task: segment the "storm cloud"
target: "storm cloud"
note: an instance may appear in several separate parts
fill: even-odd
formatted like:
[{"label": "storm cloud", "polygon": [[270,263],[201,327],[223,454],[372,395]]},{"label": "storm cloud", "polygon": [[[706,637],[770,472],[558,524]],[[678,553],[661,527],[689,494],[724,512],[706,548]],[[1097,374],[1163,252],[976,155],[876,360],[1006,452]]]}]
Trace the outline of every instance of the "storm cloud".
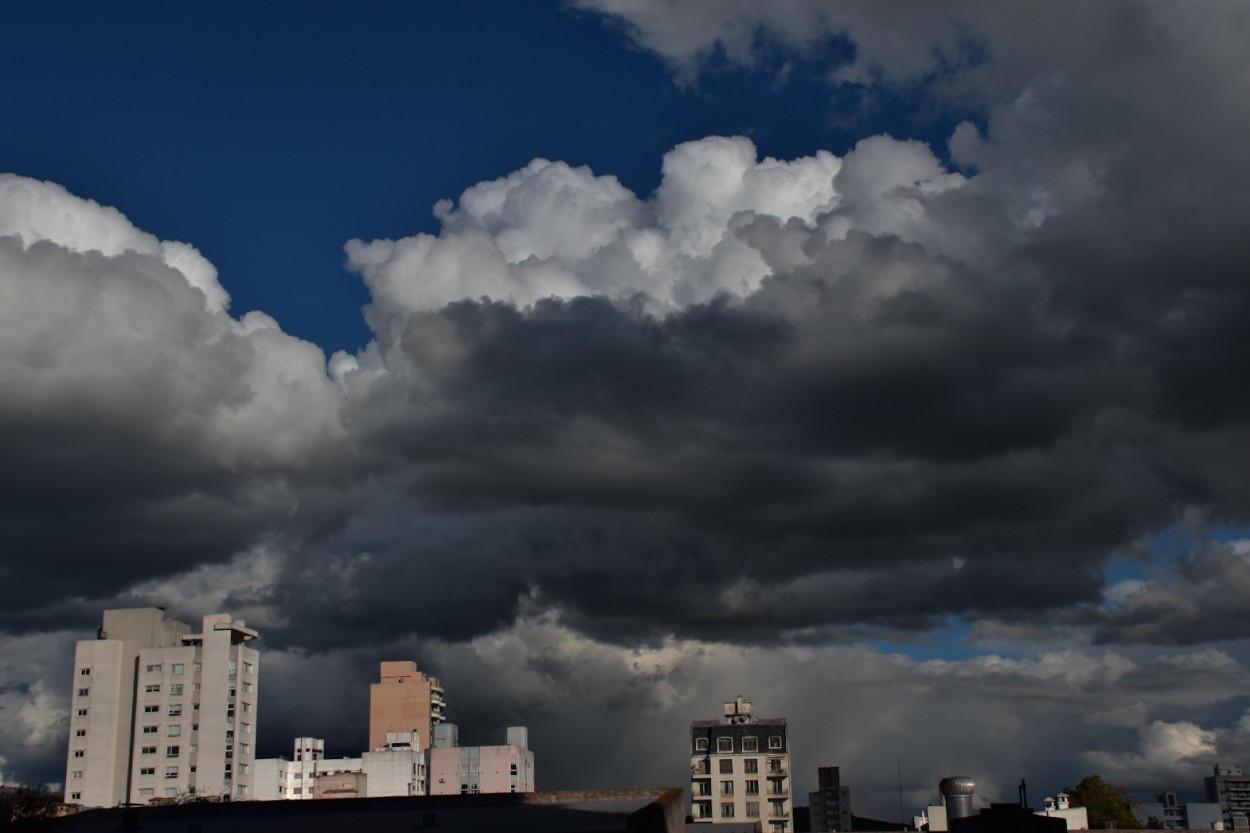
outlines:
[{"label": "storm cloud", "polygon": [[[329,356],[259,310],[236,317],[216,270],[192,245],[156,239],[110,208],[17,174],[0,176],[0,461],[0,618],[7,660],[47,637],[63,658],[108,605],[163,603],[179,616],[229,609],[265,633],[267,690],[288,701],[306,681],[333,669],[320,712],[265,716],[262,754],[278,754],[292,734],[325,734],[349,753],[360,729],[335,715],[360,710],[364,679],[378,659],[411,656],[440,674],[468,731],[529,722],[549,786],[621,782],[621,769],[596,769],[568,750],[606,715],[644,714],[648,727],[619,741],[617,755],[642,761],[669,743],[677,766],[639,765],[647,777],[681,782],[681,727],[745,688],[771,713],[822,725],[801,764],[828,764],[826,747],[865,772],[905,744],[927,749],[908,794],[919,805],[957,747],[993,794],[1031,765],[1057,789],[1090,765],[1143,790],[1195,774],[1208,757],[1250,748],[1245,720],[1247,544],[1229,531],[1248,524],[1250,269],[1246,92],[1245,7],[1212,3],[1198,16],[1178,4],[1075,4],[1013,12],[977,2],[934,10],[812,3],[683,5],[586,1],[691,84],[727,65],[768,71],[841,38],[857,50],[830,82],[830,97],[922,88],[973,113],[940,148],[883,135],[795,160],[761,158],[749,137],[710,136],[669,149],[654,193],[634,194],[610,173],[541,158],[434,206],[439,232],[345,242],[346,267],[369,287],[369,346]],[[0,773],[11,780],[19,749],[27,772],[55,779],[67,667],[3,664],[0,693],[25,716],[4,730]],[[940,628],[965,632],[974,657],[925,660],[879,650],[871,640],[923,646]],[[952,727],[981,720],[1003,740],[967,739]],[[1142,578],[1108,578],[1119,564],[1138,565]],[[878,709],[879,724],[865,731],[853,714]],[[836,718],[816,703],[836,694]]]}]

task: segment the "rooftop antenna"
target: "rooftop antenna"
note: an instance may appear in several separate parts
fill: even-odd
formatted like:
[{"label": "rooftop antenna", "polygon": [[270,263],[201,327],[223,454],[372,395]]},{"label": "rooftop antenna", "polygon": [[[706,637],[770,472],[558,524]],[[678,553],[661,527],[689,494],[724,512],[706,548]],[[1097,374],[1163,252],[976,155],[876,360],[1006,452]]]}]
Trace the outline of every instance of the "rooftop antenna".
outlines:
[{"label": "rooftop antenna", "polygon": [[903,805],[903,795],[901,777],[901,756],[896,756],[896,760],[898,784],[899,808],[900,830],[905,829],[905,825]]}]

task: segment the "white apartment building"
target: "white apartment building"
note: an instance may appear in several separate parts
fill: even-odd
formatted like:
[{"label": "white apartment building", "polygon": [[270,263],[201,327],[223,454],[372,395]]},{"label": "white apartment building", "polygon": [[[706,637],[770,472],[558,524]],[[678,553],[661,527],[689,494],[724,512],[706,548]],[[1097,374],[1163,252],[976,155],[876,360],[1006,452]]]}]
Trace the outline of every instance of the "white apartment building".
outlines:
[{"label": "white apartment building", "polygon": [[725,702],[721,719],[693,721],[690,731],[692,815],[696,823],[758,823],[770,833],[790,833],[794,831],[788,732],[786,719],[762,719],[754,716],[751,701],[738,696],[733,702]]},{"label": "white apartment building", "polygon": [[66,776],[66,802],[84,807],[109,807],[124,803],[143,804],[193,795],[250,798],[252,793],[259,654],[247,644],[259,635],[225,613],[205,615],[200,632],[192,632],[191,626],[166,617],[161,608],[106,610],[95,640],[79,641],[76,651]]}]

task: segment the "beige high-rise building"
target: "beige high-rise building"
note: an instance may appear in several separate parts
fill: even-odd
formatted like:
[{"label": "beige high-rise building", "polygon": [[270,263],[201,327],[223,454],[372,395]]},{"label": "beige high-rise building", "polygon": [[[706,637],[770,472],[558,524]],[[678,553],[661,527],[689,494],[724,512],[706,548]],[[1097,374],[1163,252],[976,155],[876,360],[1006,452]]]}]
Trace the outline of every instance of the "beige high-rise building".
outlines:
[{"label": "beige high-rise building", "polygon": [[419,671],[415,662],[409,661],[381,662],[380,682],[371,684],[369,750],[376,751],[386,746],[388,733],[417,732],[421,750],[430,749],[433,725],[445,722],[445,703],[443,690],[438,680]]},{"label": "beige high-rise building", "polygon": [[139,804],[191,795],[250,797],[253,774],[259,652],[245,644],[259,635],[225,613],[203,616],[201,632],[193,633],[190,625],[167,618],[162,608],[106,610],[96,639],[80,641],[76,647],[66,777],[66,802],[84,807],[110,807],[127,802]]},{"label": "beige high-rise building", "polygon": [[759,718],[754,715],[751,701],[740,696],[723,704],[723,716],[719,719],[693,721],[690,728],[692,815],[695,823],[738,823],[759,824],[757,829],[770,833],[794,833],[791,794],[790,746],[786,719]]}]

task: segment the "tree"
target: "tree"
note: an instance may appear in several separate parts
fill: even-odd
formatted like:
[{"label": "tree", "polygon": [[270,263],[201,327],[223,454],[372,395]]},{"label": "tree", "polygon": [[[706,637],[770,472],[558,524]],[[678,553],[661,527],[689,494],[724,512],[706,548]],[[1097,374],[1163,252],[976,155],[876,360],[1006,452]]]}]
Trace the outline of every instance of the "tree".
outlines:
[{"label": "tree", "polygon": [[1087,808],[1089,823],[1091,830],[1109,827],[1121,829],[1143,829],[1143,823],[1133,815],[1133,807],[1141,803],[1125,790],[1106,783],[1099,775],[1089,775],[1082,779],[1076,788],[1063,790],[1069,795],[1072,806],[1083,806]]},{"label": "tree", "polygon": [[41,786],[21,786],[19,787],[0,787],[0,831],[31,831],[44,829],[58,813],[62,805],[62,795]]},{"label": "tree", "polygon": [[1165,829],[1161,820],[1152,815],[1149,815],[1145,823],[1145,828],[1154,830]]}]

